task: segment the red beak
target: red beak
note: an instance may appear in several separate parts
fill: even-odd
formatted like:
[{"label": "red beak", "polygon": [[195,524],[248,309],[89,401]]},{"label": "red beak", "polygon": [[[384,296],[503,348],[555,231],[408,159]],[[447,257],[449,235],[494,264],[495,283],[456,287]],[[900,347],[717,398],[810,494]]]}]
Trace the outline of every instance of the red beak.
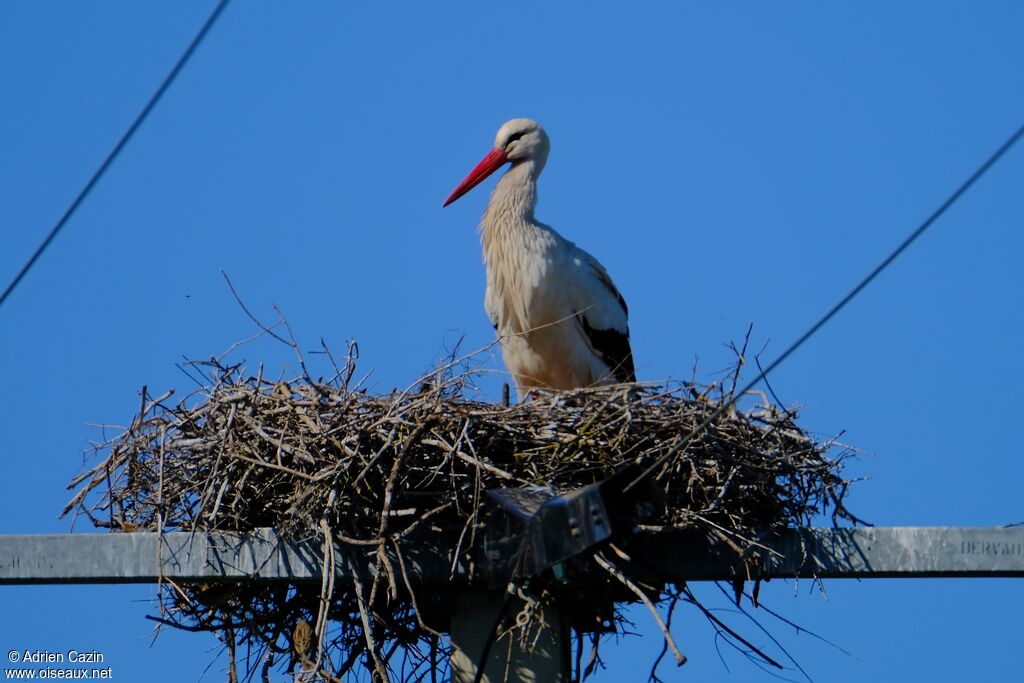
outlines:
[{"label": "red beak", "polygon": [[507,155],[504,150],[496,148],[487,154],[456,188],[444,202],[443,207],[447,206],[467,193],[486,178],[508,161]]}]

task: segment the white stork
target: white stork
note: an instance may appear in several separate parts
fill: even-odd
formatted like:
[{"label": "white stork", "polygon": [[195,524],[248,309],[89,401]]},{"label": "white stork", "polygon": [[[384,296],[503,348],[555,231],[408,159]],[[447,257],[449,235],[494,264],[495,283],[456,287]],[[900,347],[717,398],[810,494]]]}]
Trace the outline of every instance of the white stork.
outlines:
[{"label": "white stork", "polygon": [[454,202],[507,162],[512,164],[494,188],[480,227],[487,281],[485,308],[499,338],[506,367],[514,378],[521,401],[533,388],[574,389],[603,383],[635,382],[634,364],[630,347],[626,303],[603,266],[593,256],[534,218],[537,180],[545,165],[551,144],[545,130],[533,120],[518,117],[503,124],[496,135],[495,146],[446,199],[444,206]]}]

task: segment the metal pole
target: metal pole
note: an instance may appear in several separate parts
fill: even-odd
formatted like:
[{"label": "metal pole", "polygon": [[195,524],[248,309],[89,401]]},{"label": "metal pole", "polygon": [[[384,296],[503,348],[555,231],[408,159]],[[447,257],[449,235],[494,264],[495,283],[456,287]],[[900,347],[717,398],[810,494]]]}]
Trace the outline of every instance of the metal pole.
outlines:
[{"label": "metal pole", "polygon": [[[569,683],[566,674],[569,670],[568,651],[561,616],[556,609],[548,608],[543,613],[543,624],[534,631],[522,634],[516,629],[496,640],[490,650],[480,683],[533,683]],[[479,665],[483,657],[486,643],[494,628],[505,599],[505,593],[468,588],[457,592],[450,633],[453,649],[451,660],[452,683],[474,683],[477,679]],[[521,608],[522,602],[516,599],[510,612],[513,621]],[[521,642],[521,636],[525,636],[526,643]]]}]

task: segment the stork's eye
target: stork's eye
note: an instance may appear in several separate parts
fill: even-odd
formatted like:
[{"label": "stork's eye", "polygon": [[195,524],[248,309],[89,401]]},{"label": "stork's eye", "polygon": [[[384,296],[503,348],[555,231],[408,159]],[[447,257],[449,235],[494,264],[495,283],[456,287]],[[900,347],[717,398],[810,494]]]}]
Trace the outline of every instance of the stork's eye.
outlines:
[{"label": "stork's eye", "polygon": [[521,131],[510,135],[506,143],[506,147],[513,142],[520,139],[525,135],[527,131]]}]

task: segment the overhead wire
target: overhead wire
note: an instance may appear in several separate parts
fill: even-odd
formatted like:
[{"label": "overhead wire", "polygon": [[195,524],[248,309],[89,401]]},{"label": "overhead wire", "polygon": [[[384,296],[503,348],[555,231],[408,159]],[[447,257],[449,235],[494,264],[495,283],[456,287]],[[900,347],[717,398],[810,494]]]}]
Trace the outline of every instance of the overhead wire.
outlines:
[{"label": "overhead wire", "polygon": [[[1008,152],[1024,135],[1023,123],[983,163],[889,254],[852,289],[745,386],[720,405],[690,432],[679,440],[626,487],[627,490],[651,473],[688,444],[780,365],[844,308],[914,242],[922,235]],[[170,86],[231,0],[220,0],[192,39],[178,60],[117,143],[17,274],[0,295],[1,307],[57,236],[148,116]]]},{"label": "overhead wire", "polygon": [[651,474],[703,433],[712,423],[733,407],[740,398],[745,395],[789,357],[844,308],[921,236],[1010,150],[1024,135],[1023,123],[964,181],[920,224],[891,252],[837,303],[739,391],[723,402],[691,431],[679,439],[663,454],[641,472],[624,490],[629,490],[643,479]]},{"label": "overhead wire", "polygon": [[134,120],[115,145],[30,257],[0,295],[1,307],[51,244],[142,124],[168,89],[231,0],[219,0],[216,6],[193,37],[175,64]]}]

